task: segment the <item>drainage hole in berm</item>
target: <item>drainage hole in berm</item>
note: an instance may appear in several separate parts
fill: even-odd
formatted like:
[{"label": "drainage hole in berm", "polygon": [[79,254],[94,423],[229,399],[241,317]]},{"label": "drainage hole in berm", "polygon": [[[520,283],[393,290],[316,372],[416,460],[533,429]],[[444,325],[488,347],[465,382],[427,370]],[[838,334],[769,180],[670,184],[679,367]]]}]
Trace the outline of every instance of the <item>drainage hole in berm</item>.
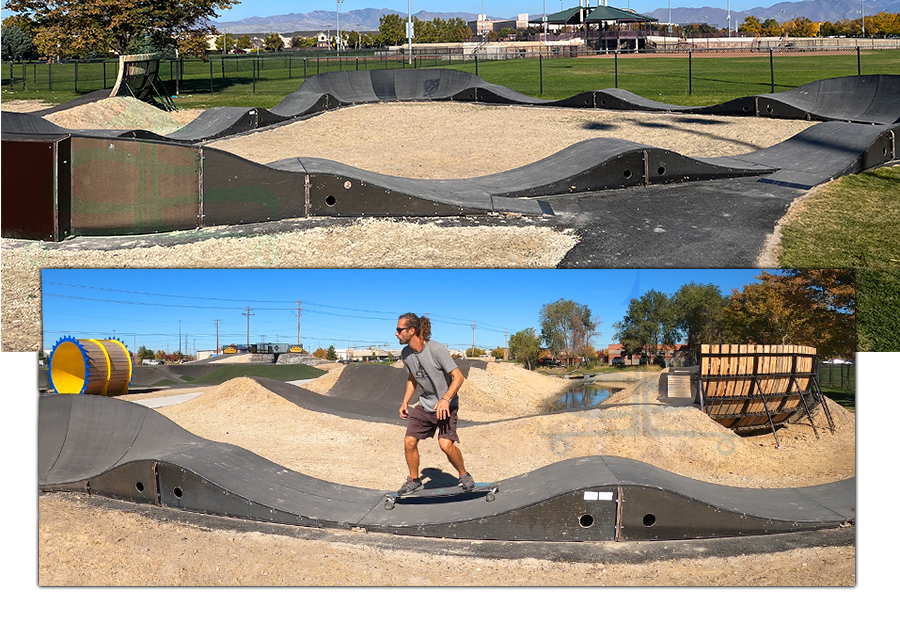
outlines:
[{"label": "drainage hole in berm", "polygon": [[664,166],[659,166],[657,170],[658,175],[664,175],[666,171],[666,167]]},{"label": "drainage hole in berm", "polygon": [[334,196],[330,195],[326,197],[325,201],[327,206],[332,207],[334,206],[336,202],[336,198]]},{"label": "drainage hole in berm", "polygon": [[643,517],[643,521],[644,526],[649,527],[653,526],[656,521],[655,515],[651,514],[647,514]]},{"label": "drainage hole in berm", "polygon": [[632,175],[632,174],[631,170],[625,170],[624,173],[624,178],[626,179],[630,179]]},{"label": "drainage hole in berm", "polygon": [[183,495],[183,490],[179,487],[175,487],[172,493],[176,496],[175,497],[180,499]]},{"label": "drainage hole in berm", "polygon": [[142,482],[137,482],[135,486],[137,490],[137,491],[142,492],[144,491],[144,486]]},{"label": "drainage hole in berm", "polygon": [[585,514],[580,517],[579,522],[580,526],[586,528],[592,526],[594,521],[593,516],[589,514]]}]

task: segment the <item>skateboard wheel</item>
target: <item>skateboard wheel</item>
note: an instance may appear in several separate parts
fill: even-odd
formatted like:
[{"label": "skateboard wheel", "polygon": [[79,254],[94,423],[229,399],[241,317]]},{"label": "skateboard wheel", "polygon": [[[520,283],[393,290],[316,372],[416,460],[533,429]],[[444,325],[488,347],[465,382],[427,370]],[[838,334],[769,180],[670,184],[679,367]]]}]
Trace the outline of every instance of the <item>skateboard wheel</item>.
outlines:
[{"label": "skateboard wheel", "polygon": [[488,491],[486,495],[486,501],[488,502],[492,502],[495,500],[495,496],[494,492]]},{"label": "skateboard wheel", "polygon": [[386,510],[391,510],[393,509],[395,504],[393,500],[389,498],[387,498],[384,503],[384,506]]}]

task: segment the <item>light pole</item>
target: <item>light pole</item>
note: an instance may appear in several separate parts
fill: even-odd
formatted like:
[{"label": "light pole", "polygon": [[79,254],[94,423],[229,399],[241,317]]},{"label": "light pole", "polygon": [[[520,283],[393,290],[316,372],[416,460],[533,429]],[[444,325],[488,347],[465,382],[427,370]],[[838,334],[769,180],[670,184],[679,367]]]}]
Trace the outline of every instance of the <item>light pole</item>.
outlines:
[{"label": "light pole", "polygon": [[411,20],[411,0],[408,0],[408,20],[406,28],[407,29],[408,51],[408,64],[412,66],[412,48],[413,28],[413,24]]},{"label": "light pole", "polygon": [[344,0],[336,0],[336,9],[337,21],[336,25],[337,33],[337,43],[336,45],[338,53],[340,52],[341,48],[341,42],[340,19],[340,13],[339,9],[340,5]]},{"label": "light pole", "polygon": [[727,22],[727,37],[730,37],[731,33],[731,23],[730,4],[730,0],[726,0]]},{"label": "light pole", "polygon": [[865,23],[864,4],[864,0],[860,0],[861,11],[862,19],[862,37],[864,38],[866,37],[865,32]]},{"label": "light pole", "polygon": [[543,17],[542,15],[543,28],[544,40],[546,40],[547,29],[548,27],[547,21],[546,6],[546,0],[544,0],[543,3]]}]

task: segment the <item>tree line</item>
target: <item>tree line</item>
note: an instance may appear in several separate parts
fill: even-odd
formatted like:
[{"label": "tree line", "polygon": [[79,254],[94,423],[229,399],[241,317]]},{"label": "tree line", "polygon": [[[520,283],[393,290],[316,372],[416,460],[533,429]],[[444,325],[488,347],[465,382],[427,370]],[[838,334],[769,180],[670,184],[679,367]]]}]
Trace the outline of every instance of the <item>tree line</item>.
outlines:
[{"label": "tree line", "polygon": [[[747,17],[737,29],[739,33],[768,37],[787,35],[793,37],[862,37],[863,19],[814,22],[805,17],[795,17],[781,23],[771,18],[761,21],[753,15]],[[865,17],[865,37],[883,38],[900,35],[900,13],[890,13],[882,11],[874,15]]]},{"label": "tree line", "polygon": [[[3,19],[2,50],[4,59],[19,60],[37,56],[50,60],[61,58],[83,58],[144,53],[154,53],[174,57],[176,52],[182,56],[206,57],[208,36],[218,34],[216,42],[218,50],[252,49],[253,43],[248,35],[221,34],[210,22],[221,11],[240,3],[235,0],[153,0],[149,2],[135,2],[131,0],[94,0],[90,2],[71,2],[67,0],[5,0],[4,10],[17,12]],[[342,46],[349,48],[367,48],[400,45],[406,42],[406,18],[395,13],[381,16],[378,33],[363,33],[347,29],[341,34]],[[414,43],[447,43],[462,42],[472,37],[472,32],[461,18],[422,20],[413,16]],[[317,46],[317,38],[297,35],[290,40],[292,48],[311,48]],[[269,33],[262,46],[269,51],[281,50],[284,46],[279,33]],[[336,47],[336,36],[328,45]]]},{"label": "tree line", "polygon": [[[671,294],[651,290],[632,300],[621,320],[613,324],[614,340],[622,344],[624,355],[644,354],[653,360],[682,342],[698,361],[701,344],[791,344],[813,346],[821,358],[854,359],[856,350],[855,299],[855,272],[851,270],[817,269],[791,269],[773,273],[762,271],[755,282],[724,295],[717,285],[689,282]],[[571,300],[561,299],[543,306],[539,315],[540,334],[533,326],[513,334],[509,341],[510,356],[531,369],[543,354],[549,353],[566,360],[567,364],[597,361],[599,354],[592,344],[601,322],[592,318],[590,308]]]}]

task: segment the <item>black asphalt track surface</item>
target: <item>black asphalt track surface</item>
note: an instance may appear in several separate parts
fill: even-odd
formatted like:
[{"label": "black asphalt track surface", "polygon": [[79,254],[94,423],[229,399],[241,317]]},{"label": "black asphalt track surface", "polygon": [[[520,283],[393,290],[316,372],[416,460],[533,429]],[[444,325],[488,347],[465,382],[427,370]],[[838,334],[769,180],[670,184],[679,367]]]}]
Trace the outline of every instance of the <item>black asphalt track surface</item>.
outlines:
[{"label": "black asphalt track surface", "polygon": [[[634,460],[608,456],[584,457],[562,461],[500,482],[496,500],[487,504],[479,493],[433,498],[422,497],[400,501],[392,510],[383,506],[384,492],[330,483],[289,470],[236,446],[214,442],[192,435],[155,411],[133,403],[89,395],[48,395],[40,398],[38,432],[38,473],[40,491],[75,491],[211,515],[328,529],[363,529],[369,532],[473,540],[568,542],[672,540],[719,538],[842,529],[855,523],[855,478],[810,488],[748,489],[716,485],[686,478]],[[444,486],[442,475],[435,475],[436,486]]]},{"label": "black asphalt track surface", "polygon": [[[263,387],[302,408],[357,420],[396,424],[405,428],[408,422],[399,418],[399,406],[404,395],[408,373],[404,368],[396,368],[379,364],[350,364],[344,368],[334,385],[326,394],[319,394],[302,387],[275,380],[255,378]],[[486,362],[475,360],[455,360],[464,377],[468,378],[469,371],[472,367],[486,369]],[[417,388],[410,403],[415,403],[421,394],[421,389]],[[475,424],[461,419],[457,426],[464,427]]]},{"label": "black asphalt track surface", "polygon": [[[476,75],[451,69],[386,69],[363,71],[342,71],[317,74],[304,81],[300,88],[271,109],[236,107],[216,107],[208,109],[193,121],[175,132],[164,136],[148,135],[191,144],[232,135],[292,120],[305,118],[333,108],[359,104],[395,101],[469,101],[498,104],[667,112],[843,121],[859,123],[888,124],[900,122],[900,75],[860,75],[820,80],[783,92],[750,96],[711,106],[697,107],[676,106],[647,99],[621,89],[589,91],[560,100],[547,100],[530,97],[503,86],[488,83]],[[64,104],[28,116],[37,116],[102,99],[104,91],[96,91]],[[148,138],[146,131],[108,131],[108,136],[136,136]],[[17,132],[15,124],[4,121],[2,126],[10,132]]]}]

